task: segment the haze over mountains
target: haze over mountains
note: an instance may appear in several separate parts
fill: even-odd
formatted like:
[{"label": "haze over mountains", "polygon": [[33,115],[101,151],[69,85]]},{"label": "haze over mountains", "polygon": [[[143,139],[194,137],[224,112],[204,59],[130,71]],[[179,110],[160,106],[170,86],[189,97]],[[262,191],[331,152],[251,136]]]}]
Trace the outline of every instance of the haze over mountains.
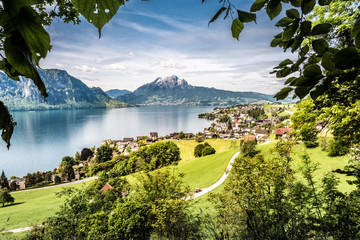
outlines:
[{"label": "haze over mountains", "polygon": [[245,104],[257,102],[275,102],[273,96],[265,94],[253,92],[238,92],[215,89],[215,88],[192,86],[185,80],[173,75],[174,76],[167,77],[163,79],[159,77],[155,80],[136,89],[134,92],[118,96],[115,99],[119,101],[133,104],[156,105],[224,105]]},{"label": "haze over mountains", "polygon": [[90,108],[123,107],[128,107],[133,105],[120,102],[112,99],[100,88],[90,88],[81,81],[68,74],[65,70],[52,69],[44,70],[39,69],[39,73],[47,89],[48,96],[45,102],[37,88],[32,82],[32,80],[22,77],[21,76],[20,81],[14,81],[8,78],[6,74],[0,71],[0,101],[3,101],[8,108],[14,110],[29,110],[52,109]]}]

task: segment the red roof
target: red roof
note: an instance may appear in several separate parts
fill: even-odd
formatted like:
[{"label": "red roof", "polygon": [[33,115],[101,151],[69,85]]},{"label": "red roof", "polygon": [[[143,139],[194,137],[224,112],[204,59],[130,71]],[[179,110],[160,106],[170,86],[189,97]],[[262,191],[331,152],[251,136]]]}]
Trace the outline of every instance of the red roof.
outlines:
[{"label": "red roof", "polygon": [[99,190],[103,192],[104,192],[109,189],[113,189],[113,187],[107,183],[106,183],[102,189]]},{"label": "red roof", "polygon": [[277,135],[281,135],[281,136],[287,133],[289,133],[293,131],[293,129],[291,128],[287,129],[283,128],[278,128],[280,129],[275,129],[275,134]]}]

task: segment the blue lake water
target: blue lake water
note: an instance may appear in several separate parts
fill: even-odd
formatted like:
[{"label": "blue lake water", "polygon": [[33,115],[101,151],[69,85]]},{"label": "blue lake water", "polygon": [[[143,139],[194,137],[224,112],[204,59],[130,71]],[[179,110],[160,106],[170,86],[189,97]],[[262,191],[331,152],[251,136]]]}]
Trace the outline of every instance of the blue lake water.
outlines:
[{"label": "blue lake water", "polygon": [[39,111],[13,112],[12,114],[14,119],[17,123],[11,142],[10,150],[7,150],[4,142],[0,141],[0,171],[3,169],[8,178],[13,175],[21,177],[29,172],[53,170],[60,162],[63,156],[74,156],[76,151],[80,151],[85,147],[99,146],[102,140],[107,139],[117,140],[126,137],[132,137],[148,135],[153,131],[159,132],[159,136],[164,136],[172,132],[177,132],[182,131],[196,133],[211,125],[211,121],[200,119],[196,116],[200,113],[211,111],[213,107],[191,106],[146,106],[135,108],[109,109],[56,110],[50,111]]}]

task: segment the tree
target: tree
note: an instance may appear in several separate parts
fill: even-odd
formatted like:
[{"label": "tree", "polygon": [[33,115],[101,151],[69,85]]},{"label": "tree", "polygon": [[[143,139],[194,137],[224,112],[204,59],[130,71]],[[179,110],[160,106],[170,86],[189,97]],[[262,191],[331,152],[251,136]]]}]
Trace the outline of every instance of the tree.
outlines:
[{"label": "tree", "polygon": [[113,151],[111,147],[107,144],[104,144],[97,148],[95,157],[95,161],[98,163],[100,163],[108,161],[112,158],[112,153]]},{"label": "tree", "polygon": [[60,184],[62,182],[60,177],[57,175],[54,177],[54,184]]},{"label": "tree", "polygon": [[62,180],[65,181],[69,182],[75,178],[75,175],[74,170],[71,164],[67,163],[64,166],[63,170],[61,176],[62,174]]},{"label": "tree", "polygon": [[89,157],[93,156],[93,152],[89,149],[87,148],[83,148],[81,152],[81,160],[83,161],[87,161]]},{"label": "tree", "polygon": [[2,189],[0,192],[0,205],[1,203],[4,208],[5,204],[9,203],[13,203],[14,201],[14,199],[10,194],[8,189]]},{"label": "tree", "polygon": [[71,165],[71,166],[75,165],[75,161],[73,157],[69,156],[65,156],[64,158],[63,156],[60,166],[64,167],[66,165]]},{"label": "tree", "polygon": [[185,135],[183,131],[182,130],[179,134],[179,139],[184,139],[185,137]]},{"label": "tree", "polygon": [[9,188],[7,176],[6,178],[5,174],[3,169],[0,177],[0,185],[1,189],[7,189]]},{"label": "tree", "polygon": [[76,152],[74,159],[74,164],[79,164],[79,163],[81,160],[81,156],[79,152]]},{"label": "tree", "polygon": [[296,135],[299,140],[304,141],[305,147],[317,147],[318,143],[316,142],[318,138],[317,135],[320,131],[316,128],[318,121],[317,119],[318,115],[316,111],[312,111],[315,106],[312,100],[309,97],[308,99],[304,99],[297,105],[297,109],[291,117],[292,125],[296,132]]},{"label": "tree", "polygon": [[15,181],[12,181],[9,186],[9,188],[12,192],[13,191],[17,190],[19,186],[17,185]]}]

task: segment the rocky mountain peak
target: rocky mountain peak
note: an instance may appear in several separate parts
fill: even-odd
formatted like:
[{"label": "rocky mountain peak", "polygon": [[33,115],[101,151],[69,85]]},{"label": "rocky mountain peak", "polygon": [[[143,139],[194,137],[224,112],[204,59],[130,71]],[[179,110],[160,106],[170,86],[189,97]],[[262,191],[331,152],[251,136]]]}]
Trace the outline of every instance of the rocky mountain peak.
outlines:
[{"label": "rocky mountain peak", "polygon": [[156,79],[156,80],[149,84],[150,85],[162,88],[179,88],[186,89],[191,87],[186,80],[182,79],[179,79],[177,76],[173,75],[163,79],[163,78],[160,77]]}]

